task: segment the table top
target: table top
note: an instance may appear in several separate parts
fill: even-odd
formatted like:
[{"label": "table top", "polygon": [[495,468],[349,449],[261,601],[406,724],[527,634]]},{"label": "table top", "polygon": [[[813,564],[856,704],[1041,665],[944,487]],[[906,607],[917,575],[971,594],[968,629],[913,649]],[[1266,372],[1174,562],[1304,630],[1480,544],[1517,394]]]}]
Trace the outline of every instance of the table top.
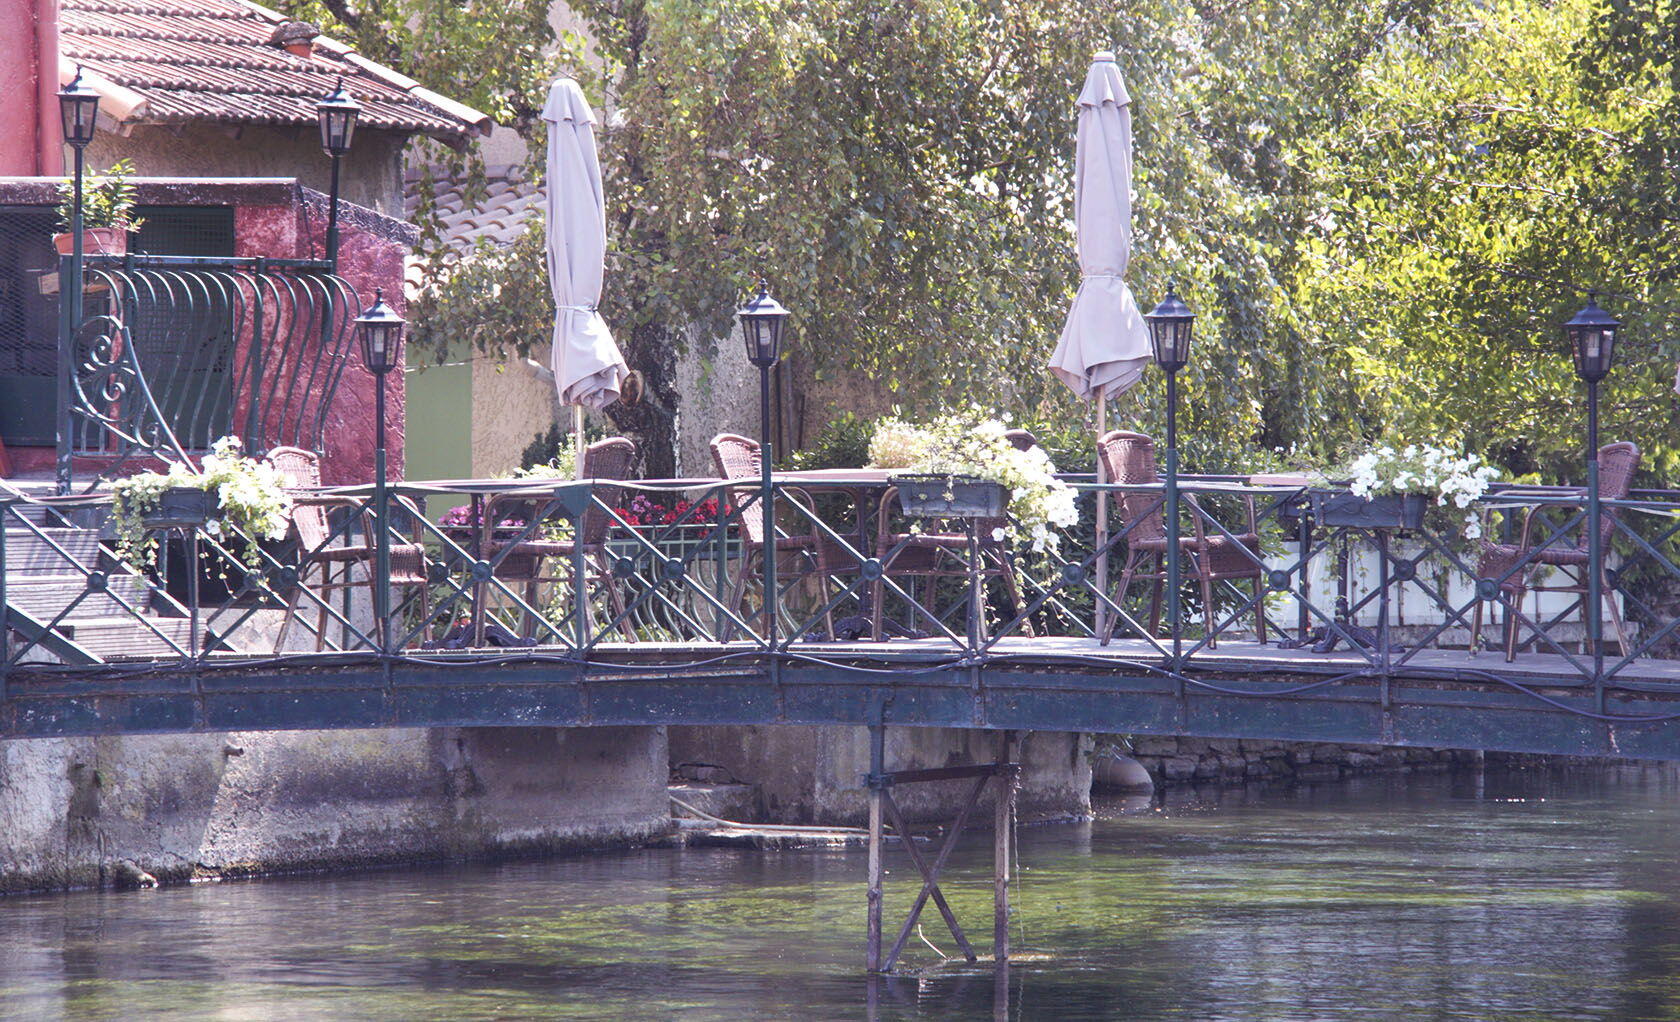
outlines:
[{"label": "table top", "polygon": [[[391,491],[412,495],[453,493],[467,495],[520,494],[540,494],[583,481],[553,478],[506,478],[498,479],[445,479],[392,481]],[[876,468],[823,468],[777,471],[772,474],[775,482],[812,489],[844,489],[879,488],[891,485],[905,471]],[[1203,479],[1182,476],[1182,486],[1200,491],[1238,491],[1258,489],[1294,489],[1313,484],[1304,474],[1256,474],[1243,478]],[[666,479],[610,480],[610,484],[638,489],[687,490],[727,485],[750,486],[759,482],[754,478],[681,477]],[[375,488],[371,483],[329,488],[324,493],[346,496],[369,496]],[[1162,487],[1162,482],[1135,487],[1145,489]]]}]

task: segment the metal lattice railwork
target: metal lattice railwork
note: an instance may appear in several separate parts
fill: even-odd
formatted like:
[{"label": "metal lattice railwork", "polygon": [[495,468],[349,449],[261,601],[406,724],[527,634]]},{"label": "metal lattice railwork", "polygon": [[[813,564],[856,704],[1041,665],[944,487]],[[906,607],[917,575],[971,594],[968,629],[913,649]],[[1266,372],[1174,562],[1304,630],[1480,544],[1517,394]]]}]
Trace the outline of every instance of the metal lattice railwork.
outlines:
[{"label": "metal lattice railwork", "polygon": [[[773,514],[762,514],[760,482],[487,480],[449,484],[299,491],[292,544],[261,544],[255,571],[237,557],[242,537],[204,534],[184,554],[202,559],[206,582],[196,600],[168,578],[146,614],[99,558],[75,554],[71,537],[25,524],[38,505],[0,502],[0,586],[12,613],[13,644],[0,665],[0,737],[144,730],[479,724],[832,723],[1108,731],[1680,758],[1680,661],[1671,659],[1680,620],[1669,586],[1680,577],[1680,493],[1635,491],[1620,499],[1558,486],[1497,489],[1477,506],[1419,522],[1336,518],[1335,494],[1286,483],[1182,477],[1180,517],[1166,514],[1162,483],[1078,484],[1083,515],[1054,550],[938,540],[938,564],[905,553],[952,528],[906,529],[886,479],[791,473],[772,484]],[[1253,570],[1204,574],[1191,562],[1176,593],[1155,568],[1132,571],[1125,563],[1161,552],[1141,523],[1196,540],[1186,558],[1219,537]],[[777,569],[772,578],[744,537],[749,522],[774,522]],[[46,502],[69,522],[88,519],[100,496]],[[600,550],[569,542],[585,515],[607,524]],[[1597,554],[1580,543],[1594,504],[1610,526]],[[104,636],[124,614],[155,653]],[[1098,539],[1090,512],[1107,495],[1112,528]],[[996,557],[1010,558],[1018,586],[984,569]],[[1598,635],[1593,620],[1615,612],[1627,626]],[[1578,581],[1596,566],[1605,582],[1598,595]],[[381,543],[392,552],[388,576],[375,568]],[[1490,540],[1465,533],[1471,510]],[[69,640],[93,657],[65,661]],[[374,616],[381,587],[389,618]]]},{"label": "metal lattice railwork", "polygon": [[[256,453],[281,445],[320,451],[327,418],[347,361],[359,299],[347,282],[312,263],[151,256],[89,262],[81,321],[72,331],[68,439],[72,454],[105,456],[104,476],[137,459],[183,460],[225,435],[237,435]],[[69,259],[61,268],[69,280]]]}]

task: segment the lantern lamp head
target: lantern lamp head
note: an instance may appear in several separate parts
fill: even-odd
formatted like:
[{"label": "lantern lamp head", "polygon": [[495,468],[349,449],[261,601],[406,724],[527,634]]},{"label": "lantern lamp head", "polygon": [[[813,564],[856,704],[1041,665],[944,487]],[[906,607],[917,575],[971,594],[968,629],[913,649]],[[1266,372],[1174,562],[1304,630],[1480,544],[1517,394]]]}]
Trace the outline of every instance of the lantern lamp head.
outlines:
[{"label": "lantern lamp head", "polygon": [[402,335],[406,321],[383,301],[383,288],[376,288],[376,302],[355,320],[361,344],[365,369],[377,376],[382,376],[395,369]]},{"label": "lantern lamp head", "polygon": [[761,280],[759,294],[737,312],[742,327],[749,361],[760,368],[772,367],[779,358],[783,330],[788,311],[769,295],[765,286]]},{"label": "lantern lamp head", "polygon": [[1177,295],[1174,285],[1170,282],[1167,295],[1145,318],[1150,334],[1155,361],[1164,370],[1171,373],[1184,367],[1189,359],[1195,315]]},{"label": "lantern lamp head", "polygon": [[342,156],[350,150],[354,132],[361,107],[345,90],[343,77],[340,76],[333,91],[320,99],[316,104],[322,147],[327,154],[336,157]]},{"label": "lantern lamp head", "polygon": [[93,140],[100,102],[100,95],[82,82],[82,69],[78,66],[76,75],[58,94],[64,142],[78,149],[83,149]]},{"label": "lantern lamp head", "polygon": [[1583,380],[1595,383],[1605,378],[1613,367],[1616,337],[1620,324],[1616,318],[1598,306],[1594,292],[1589,297],[1588,305],[1579,311],[1564,327],[1565,335],[1570,343],[1577,373]]}]

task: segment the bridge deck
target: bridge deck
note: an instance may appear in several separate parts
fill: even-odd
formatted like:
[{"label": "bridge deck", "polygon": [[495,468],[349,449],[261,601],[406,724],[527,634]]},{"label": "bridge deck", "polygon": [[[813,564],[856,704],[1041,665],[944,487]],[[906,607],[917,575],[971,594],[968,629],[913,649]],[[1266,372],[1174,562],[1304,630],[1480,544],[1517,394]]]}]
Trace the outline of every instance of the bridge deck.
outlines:
[{"label": "bridge deck", "polygon": [[366,654],[285,656],[261,661],[210,656],[200,666],[139,662],[82,669],[59,666],[13,669],[0,708],[0,738],[194,731],[446,726],[589,726],[652,724],[869,724],[1058,730],[1373,743],[1680,759],[1680,706],[1680,662],[1641,658],[1599,687],[1561,655],[1527,653],[1508,666],[1499,652],[1421,650],[1385,676],[1357,652],[1322,654],[1230,639],[1198,652],[1174,673],[1148,642],[1119,640],[1107,647],[1077,638],[1006,638],[976,661],[948,643],[931,640],[794,644],[774,655],[749,642],[603,644],[582,662],[560,647],[410,653],[382,660]]},{"label": "bridge deck", "polygon": [[[1397,675],[1446,675],[1468,679],[1488,671],[1534,683],[1591,686],[1592,654],[1519,653],[1508,664],[1501,650],[1472,653],[1462,649],[1430,649],[1391,653],[1391,670]],[[1297,675],[1339,674],[1375,669],[1372,654],[1342,648],[1327,654],[1234,638],[1221,640],[1217,648],[1197,648],[1186,663],[1187,668],[1201,671]],[[993,656],[1063,662],[1069,659],[1112,664],[1159,664],[1164,660],[1156,646],[1140,639],[1116,639],[1106,647],[1090,637],[1003,637],[989,648]],[[801,642],[787,648],[796,655],[819,657],[858,657],[898,663],[939,662],[963,655],[948,641],[932,638],[845,642]],[[600,645],[592,658],[610,664],[703,657],[751,651],[756,647],[744,642],[710,644],[645,642]],[[1680,694],[1680,660],[1644,657],[1632,661],[1614,674],[1617,681],[1628,684],[1674,685]],[[1621,661],[1612,645],[1605,654],[1606,670]],[[510,652],[476,650],[477,656]],[[1186,639],[1184,649],[1189,653],[1195,641]]]}]

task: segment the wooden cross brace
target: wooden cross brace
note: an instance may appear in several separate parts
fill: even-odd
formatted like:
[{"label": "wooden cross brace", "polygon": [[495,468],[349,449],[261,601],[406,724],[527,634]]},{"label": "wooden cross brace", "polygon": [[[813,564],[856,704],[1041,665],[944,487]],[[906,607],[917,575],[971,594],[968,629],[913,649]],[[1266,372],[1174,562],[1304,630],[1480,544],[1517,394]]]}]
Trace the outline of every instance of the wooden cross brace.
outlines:
[{"label": "wooden cross brace", "polygon": [[[879,957],[879,913],[872,913],[870,941],[871,972],[890,972],[899,958],[928,901],[932,900],[968,962],[976,962],[978,957],[939,886],[939,878],[988,782],[996,778],[999,782],[994,853],[999,857],[995,865],[995,960],[1002,962],[1007,958],[1007,930],[1008,826],[1012,818],[1017,765],[1009,762],[1006,745],[1004,760],[995,764],[908,771],[871,776],[871,795],[879,801],[922,879],[921,888],[885,959]],[[896,784],[958,779],[974,778],[973,785],[930,864],[918,846],[890,789]],[[878,856],[872,856],[871,898],[879,898]]]}]

